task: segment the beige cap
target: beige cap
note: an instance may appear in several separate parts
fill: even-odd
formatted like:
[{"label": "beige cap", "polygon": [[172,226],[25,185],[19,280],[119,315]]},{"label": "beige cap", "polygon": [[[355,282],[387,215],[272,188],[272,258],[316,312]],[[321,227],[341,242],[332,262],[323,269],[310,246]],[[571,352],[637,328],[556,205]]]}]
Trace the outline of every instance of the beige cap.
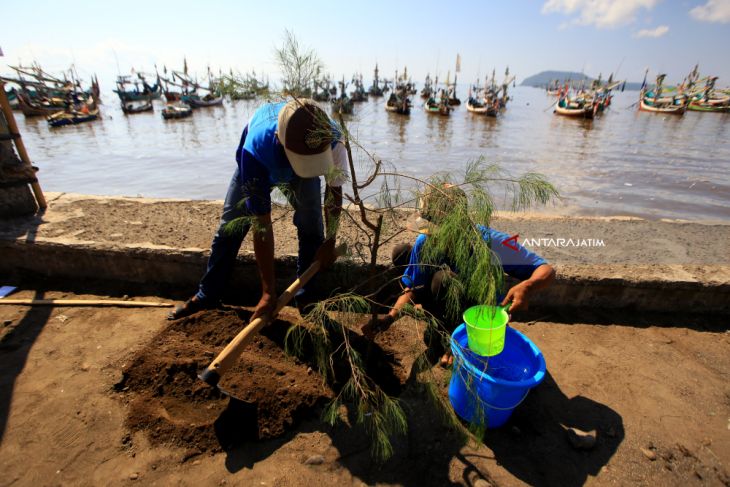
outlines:
[{"label": "beige cap", "polygon": [[278,135],[293,170],[299,177],[308,178],[324,175],[334,166],[331,144],[332,140],[330,120],[326,113],[311,99],[299,99],[288,102],[280,111],[278,117]]}]

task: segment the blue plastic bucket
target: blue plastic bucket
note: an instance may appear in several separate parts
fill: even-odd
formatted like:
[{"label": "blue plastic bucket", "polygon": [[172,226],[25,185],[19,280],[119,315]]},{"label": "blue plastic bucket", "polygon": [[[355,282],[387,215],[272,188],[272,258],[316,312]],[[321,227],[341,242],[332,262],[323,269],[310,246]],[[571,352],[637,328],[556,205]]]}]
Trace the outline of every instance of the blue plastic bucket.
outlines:
[{"label": "blue plastic bucket", "polygon": [[509,418],[514,410],[525,398],[531,389],[544,380],[546,369],[544,357],[538,347],[523,334],[510,327],[506,330],[504,350],[500,354],[490,357],[482,357],[468,349],[468,340],[465,325],[461,324],[452,334],[451,344],[454,360],[452,375],[449,387],[449,398],[455,412],[466,421],[492,428],[502,426]]}]

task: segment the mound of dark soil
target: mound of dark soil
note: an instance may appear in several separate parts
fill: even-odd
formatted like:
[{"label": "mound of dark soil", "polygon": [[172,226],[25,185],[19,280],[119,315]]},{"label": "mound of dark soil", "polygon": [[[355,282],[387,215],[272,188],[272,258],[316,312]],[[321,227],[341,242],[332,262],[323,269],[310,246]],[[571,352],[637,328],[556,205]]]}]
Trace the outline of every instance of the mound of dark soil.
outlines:
[{"label": "mound of dark soil", "polygon": [[235,391],[235,396],[251,404],[244,407],[198,379],[197,375],[247,323],[248,314],[234,311],[214,310],[197,314],[171,324],[159,334],[124,367],[122,380],[115,386],[129,399],[128,427],[133,430],[145,430],[153,443],[167,443],[203,451],[217,450],[247,439],[262,439],[280,436],[299,419],[311,413],[332,394],[319,375],[312,372],[308,365],[286,354],[282,345],[284,333],[292,323],[285,313],[251,341],[234,367],[224,377],[220,385],[226,390]]},{"label": "mound of dark soil", "polygon": [[[284,338],[288,329],[300,320],[298,312],[292,308],[285,308],[276,321],[265,328],[248,345],[238,361],[222,378],[220,387],[245,402],[231,400],[225,395],[201,381],[197,376],[248,322],[251,313],[244,310],[214,310],[202,312],[170,324],[124,366],[122,377],[115,387],[128,401],[127,426],[134,431],[145,431],[153,444],[166,443],[203,452],[230,448],[248,440],[265,439],[281,436],[301,419],[318,413],[320,409],[348,379],[349,370],[340,346],[343,328],[333,320],[331,338],[338,352],[332,356],[335,372],[332,384],[327,385],[313,364],[287,355],[284,350]],[[389,395],[398,395],[409,377],[414,351],[422,341],[408,329],[393,327],[372,342],[345,327],[349,343],[365,357],[368,373]],[[313,356],[310,345],[305,344],[303,357]]]}]

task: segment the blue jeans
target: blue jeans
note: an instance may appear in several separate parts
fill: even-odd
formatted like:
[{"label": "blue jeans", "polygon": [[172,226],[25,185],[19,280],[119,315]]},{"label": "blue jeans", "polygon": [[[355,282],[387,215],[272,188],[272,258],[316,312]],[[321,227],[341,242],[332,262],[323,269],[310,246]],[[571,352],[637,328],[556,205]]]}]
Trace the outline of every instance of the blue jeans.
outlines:
[{"label": "blue jeans", "polygon": [[[227,284],[244,238],[250,229],[250,224],[244,225],[240,230],[233,233],[226,232],[225,225],[237,218],[250,215],[246,208],[238,206],[243,197],[243,190],[239,181],[239,171],[237,167],[227,191],[219,227],[213,239],[206,271],[200,283],[197,298],[203,300],[219,300]],[[311,264],[317,251],[324,239],[321,197],[321,187],[320,178],[300,178],[296,176],[288,185],[287,197],[294,210],[293,222],[297,229],[298,245],[297,275],[301,275]]]}]

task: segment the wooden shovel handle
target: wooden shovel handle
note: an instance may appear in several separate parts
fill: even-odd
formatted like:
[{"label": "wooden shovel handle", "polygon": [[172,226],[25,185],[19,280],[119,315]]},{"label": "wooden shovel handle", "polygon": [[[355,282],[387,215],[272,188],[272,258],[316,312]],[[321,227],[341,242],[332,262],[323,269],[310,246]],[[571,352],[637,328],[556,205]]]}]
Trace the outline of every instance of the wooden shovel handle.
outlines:
[{"label": "wooden shovel handle", "polygon": [[287,305],[301,287],[307,283],[320,269],[320,262],[316,261],[280,295],[277,301],[276,307],[270,316],[259,317],[250,322],[219,354],[204,371],[199,374],[200,378],[212,386],[216,386],[219,381],[221,376],[229,369],[241,354],[243,350],[256,333],[280,312],[283,307]]}]

